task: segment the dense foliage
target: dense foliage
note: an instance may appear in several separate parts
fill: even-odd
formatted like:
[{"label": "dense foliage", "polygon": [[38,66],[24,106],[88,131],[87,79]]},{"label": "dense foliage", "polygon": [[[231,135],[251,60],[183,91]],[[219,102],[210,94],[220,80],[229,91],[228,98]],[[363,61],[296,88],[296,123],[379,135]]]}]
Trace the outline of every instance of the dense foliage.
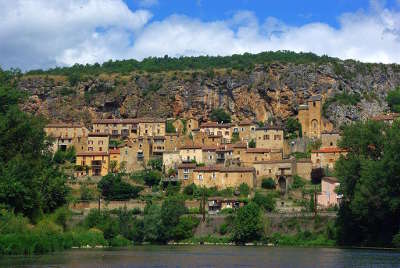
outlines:
[{"label": "dense foliage", "polygon": [[344,195],[343,201],[340,207],[337,222],[339,243],[345,245],[390,246],[395,236],[399,231],[400,221],[400,153],[400,125],[397,121],[391,126],[379,122],[369,121],[365,123],[356,123],[344,129],[343,136],[339,146],[350,150],[346,157],[342,156],[336,164],[335,170],[341,184],[338,192]]},{"label": "dense foliage", "polygon": [[221,108],[218,108],[211,111],[210,117],[212,121],[221,123],[221,122],[225,123],[229,123],[231,122],[231,118],[230,114],[225,111],[225,110]]},{"label": "dense foliage", "polygon": [[23,95],[12,86],[13,79],[9,73],[5,73],[0,70],[0,81],[4,81],[0,86],[0,198],[0,202],[12,209],[17,213],[22,213],[27,216],[34,218],[44,212],[49,212],[66,203],[68,189],[66,185],[66,177],[53,161],[51,152],[49,151],[50,143],[43,129],[45,122],[40,118],[29,115],[23,112],[19,109],[18,104]]},{"label": "dense foliage", "polygon": [[285,125],[285,132],[286,138],[290,139],[294,139],[298,137],[302,137],[302,131],[300,122],[296,119],[291,117],[289,117],[286,122]]},{"label": "dense foliage", "polygon": [[[280,51],[274,52],[270,51],[256,54],[244,53],[243,55],[221,56],[210,56],[188,57],[171,58],[166,55],[162,58],[151,57],[138,61],[133,59],[129,60],[113,61],[111,60],[102,64],[96,63],[92,65],[75,64],[71,67],[57,67],[46,71],[40,70],[34,70],[27,73],[30,74],[43,74],[68,75],[71,84],[75,83],[78,75],[96,75],[102,73],[129,73],[133,71],[141,71],[154,72],[180,70],[207,70],[218,68],[229,68],[241,70],[247,69],[252,67],[256,64],[265,64],[278,61],[283,62],[289,62],[298,64],[311,63],[320,64],[339,61],[337,59],[326,56],[318,56],[312,53],[297,53],[289,51]],[[212,76],[212,71],[209,75]]]},{"label": "dense foliage", "polygon": [[241,244],[245,243],[259,240],[262,234],[262,220],[261,209],[256,203],[252,202],[244,207],[242,207],[238,210],[233,223],[232,238],[236,243]]},{"label": "dense foliage", "polygon": [[265,189],[275,189],[276,185],[274,180],[270,177],[268,178],[263,178],[262,180],[261,187]]},{"label": "dense foliage", "polygon": [[98,184],[98,188],[101,192],[102,196],[107,200],[125,200],[137,198],[139,193],[143,188],[139,186],[134,186],[122,180],[123,175],[119,173],[115,174],[109,173],[100,180]]},{"label": "dense foliage", "polygon": [[386,99],[391,110],[393,112],[399,113],[400,111],[400,87],[397,87],[396,89],[389,92]]}]

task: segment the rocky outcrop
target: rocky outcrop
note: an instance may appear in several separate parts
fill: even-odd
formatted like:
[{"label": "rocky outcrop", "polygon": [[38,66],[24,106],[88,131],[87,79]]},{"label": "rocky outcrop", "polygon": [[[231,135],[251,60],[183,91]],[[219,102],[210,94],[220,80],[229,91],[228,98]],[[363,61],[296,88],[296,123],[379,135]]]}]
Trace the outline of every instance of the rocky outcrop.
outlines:
[{"label": "rocky outcrop", "polygon": [[271,117],[283,120],[296,114],[298,105],[314,94],[321,94],[328,97],[340,92],[359,93],[363,98],[356,106],[349,106],[332,103],[326,111],[328,118],[337,125],[370,117],[387,110],[385,99],[387,92],[400,84],[400,72],[396,66],[377,64],[363,64],[352,62],[342,62],[339,67],[330,63],[324,64],[306,64],[278,63],[256,66],[252,69],[243,71],[220,69],[212,73],[203,71],[182,71],[154,73],[133,72],[129,75],[114,74],[110,75],[88,76],[74,86],[70,85],[66,77],[58,76],[23,76],[19,83],[20,88],[30,93],[31,97],[23,106],[26,111],[42,114],[52,120],[89,122],[93,118],[106,118],[113,117],[122,118],[148,116],[161,117],[179,117],[192,116],[205,120],[214,108],[222,107],[231,113],[235,119],[249,118],[264,121]]}]

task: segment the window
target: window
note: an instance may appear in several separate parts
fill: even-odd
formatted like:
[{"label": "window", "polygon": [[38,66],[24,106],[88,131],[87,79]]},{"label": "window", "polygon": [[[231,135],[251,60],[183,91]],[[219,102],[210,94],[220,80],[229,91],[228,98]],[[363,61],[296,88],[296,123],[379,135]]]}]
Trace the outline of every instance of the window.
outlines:
[{"label": "window", "polygon": [[213,156],[211,155],[209,155],[209,160],[212,160],[213,158]]},{"label": "window", "polygon": [[189,169],[185,168],[184,170],[184,174],[188,174],[189,173]]},{"label": "window", "polygon": [[241,129],[242,133],[244,130],[243,126]]},{"label": "window", "polygon": [[330,146],[333,146],[333,142],[330,142]]},{"label": "window", "polygon": [[88,151],[93,151],[93,147],[88,147]]},{"label": "window", "polygon": [[101,139],[99,142],[98,140],[98,145],[103,145],[103,141]]},{"label": "window", "polygon": [[215,179],[216,177],[216,173],[214,171],[212,174],[212,178]]},{"label": "window", "polygon": [[99,147],[99,151],[102,151],[102,147]]},{"label": "window", "polygon": [[225,177],[227,178],[228,177],[228,173],[225,173]]},{"label": "window", "polygon": [[313,107],[316,107],[316,103],[317,102],[313,101]]},{"label": "window", "polygon": [[188,175],[186,173],[184,176],[185,181],[186,180],[188,179]]},{"label": "window", "polygon": [[203,175],[201,174],[199,174],[198,177],[199,180],[202,180],[203,179]]}]

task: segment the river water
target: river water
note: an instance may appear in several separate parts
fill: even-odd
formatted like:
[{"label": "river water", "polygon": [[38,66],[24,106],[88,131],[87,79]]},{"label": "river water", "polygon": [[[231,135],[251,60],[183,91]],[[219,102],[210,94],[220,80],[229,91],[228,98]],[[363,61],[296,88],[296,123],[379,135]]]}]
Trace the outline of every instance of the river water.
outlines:
[{"label": "river water", "polygon": [[138,246],[127,249],[80,249],[39,256],[14,256],[10,257],[0,256],[0,267],[71,267],[75,268],[92,267],[120,268],[125,267],[202,267],[272,267],[276,268],[285,267],[335,267],[400,267],[400,251],[355,249],[317,248],[254,247],[250,246],[243,247],[233,246]]}]

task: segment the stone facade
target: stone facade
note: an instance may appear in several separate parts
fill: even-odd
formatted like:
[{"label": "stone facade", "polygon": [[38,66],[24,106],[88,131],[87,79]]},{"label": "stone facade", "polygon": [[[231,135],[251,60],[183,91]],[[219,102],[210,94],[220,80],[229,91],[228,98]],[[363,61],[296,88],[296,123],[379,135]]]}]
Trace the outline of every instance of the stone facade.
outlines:
[{"label": "stone facade", "polygon": [[76,164],[83,167],[87,167],[88,172],[87,175],[92,176],[104,176],[108,174],[109,166],[109,153],[107,152],[81,152],[76,154]]},{"label": "stone facade", "polygon": [[51,137],[53,139],[52,151],[55,152],[59,150],[65,151],[68,147],[74,146],[77,152],[85,151],[86,149],[87,136],[89,132],[87,128],[82,124],[74,124],[52,123],[54,124],[49,124],[45,126],[44,130],[47,136]]},{"label": "stone facade", "polygon": [[305,137],[316,138],[320,138],[323,131],[333,131],[333,124],[327,120],[323,118],[322,113],[323,99],[319,94],[308,99],[307,104],[300,105],[298,109],[298,115],[297,117],[302,127],[303,135]]},{"label": "stone facade", "polygon": [[255,132],[256,140],[256,148],[263,148],[283,150],[284,146],[284,136],[283,129],[276,127],[259,127],[261,128],[256,128]]},{"label": "stone facade", "polygon": [[254,168],[244,167],[230,167],[208,166],[198,167],[193,170],[192,176],[194,184],[200,187],[204,186],[208,188],[211,187],[216,187],[217,189],[232,188],[237,188],[243,183],[247,184],[250,188],[254,188],[256,184],[255,181],[255,172]]},{"label": "stone facade", "polygon": [[341,137],[339,132],[333,131],[329,132],[325,131],[321,133],[321,148],[337,148],[338,146],[338,141],[339,141]]},{"label": "stone facade", "polygon": [[182,146],[180,149],[180,153],[181,161],[184,162],[191,162],[193,161],[197,163],[201,163],[203,162],[202,153],[202,147],[197,145],[189,145],[185,146]]},{"label": "stone facade", "polygon": [[313,166],[313,168],[326,168],[333,169],[334,167],[335,162],[338,160],[341,155],[346,155],[347,151],[343,149],[333,147],[331,148],[322,148],[318,150],[313,150],[311,153],[311,159]]}]

